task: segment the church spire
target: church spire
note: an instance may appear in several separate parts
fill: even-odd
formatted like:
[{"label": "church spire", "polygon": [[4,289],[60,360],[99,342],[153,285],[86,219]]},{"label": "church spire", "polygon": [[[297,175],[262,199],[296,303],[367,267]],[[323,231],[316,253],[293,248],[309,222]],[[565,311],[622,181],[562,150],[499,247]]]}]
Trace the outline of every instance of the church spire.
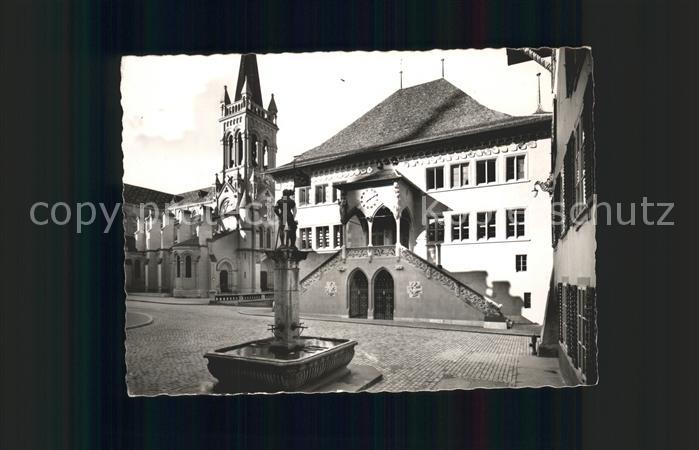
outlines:
[{"label": "church spire", "polygon": [[262,99],[257,62],[255,54],[244,54],[241,57],[234,101],[239,101],[242,97],[243,93],[246,93],[251,100],[260,106],[262,106]]},{"label": "church spire", "polygon": [[267,108],[267,111],[275,116],[278,112],[274,96],[273,92],[271,95],[271,99]]},{"label": "church spire", "polygon": [[223,100],[224,105],[228,105],[232,103],[231,102],[228,91],[227,90],[227,85],[224,85],[224,94],[222,102]]}]

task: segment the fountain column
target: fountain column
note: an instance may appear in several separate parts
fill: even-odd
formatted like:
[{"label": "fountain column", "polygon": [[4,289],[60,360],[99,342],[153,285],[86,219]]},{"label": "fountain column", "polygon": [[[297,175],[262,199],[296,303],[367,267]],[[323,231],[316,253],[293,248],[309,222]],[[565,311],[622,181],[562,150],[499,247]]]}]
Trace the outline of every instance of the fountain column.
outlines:
[{"label": "fountain column", "polygon": [[274,310],[275,316],[273,328],[274,340],[271,345],[277,348],[292,350],[303,346],[299,339],[301,328],[299,316],[299,262],[307,258],[307,253],[293,248],[279,248],[273,251],[266,251],[267,255],[275,262],[275,285]]}]

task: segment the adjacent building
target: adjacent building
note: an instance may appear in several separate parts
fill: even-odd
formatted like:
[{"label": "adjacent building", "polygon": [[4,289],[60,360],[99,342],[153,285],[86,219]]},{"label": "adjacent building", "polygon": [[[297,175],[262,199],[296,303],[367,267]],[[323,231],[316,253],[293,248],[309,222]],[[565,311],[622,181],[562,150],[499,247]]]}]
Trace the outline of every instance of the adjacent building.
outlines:
[{"label": "adjacent building", "polygon": [[552,206],[552,230],[553,268],[540,349],[541,355],[558,355],[561,371],[568,384],[593,384],[597,382],[597,324],[596,319],[597,287],[595,267],[596,261],[596,207],[595,150],[593,120],[594,87],[592,54],[589,48],[565,48],[553,50],[510,51],[510,64],[533,59],[552,72],[552,88],[554,96],[554,116],[551,161],[551,174],[542,187],[549,195]]}]

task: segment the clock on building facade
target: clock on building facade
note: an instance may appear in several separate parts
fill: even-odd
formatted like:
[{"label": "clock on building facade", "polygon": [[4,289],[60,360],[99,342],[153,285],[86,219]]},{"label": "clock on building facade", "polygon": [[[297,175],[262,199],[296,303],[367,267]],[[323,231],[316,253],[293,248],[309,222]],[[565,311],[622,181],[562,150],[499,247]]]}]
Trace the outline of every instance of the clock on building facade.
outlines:
[{"label": "clock on building facade", "polygon": [[364,209],[368,211],[372,211],[379,206],[380,201],[378,193],[375,189],[370,188],[361,193],[360,198],[360,203]]}]

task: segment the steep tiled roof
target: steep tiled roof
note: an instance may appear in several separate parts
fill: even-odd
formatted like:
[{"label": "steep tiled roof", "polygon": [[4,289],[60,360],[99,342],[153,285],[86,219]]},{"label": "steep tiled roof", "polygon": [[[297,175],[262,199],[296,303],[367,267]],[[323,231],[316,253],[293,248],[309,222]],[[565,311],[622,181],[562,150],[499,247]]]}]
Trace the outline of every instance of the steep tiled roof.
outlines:
[{"label": "steep tiled roof", "polygon": [[178,201],[172,205],[176,207],[199,203],[212,201],[215,197],[215,188],[212,186],[208,186],[203,188],[190,191],[178,194],[176,200]]},{"label": "steep tiled roof", "polygon": [[123,192],[124,202],[137,205],[152,202],[156,204],[160,207],[163,207],[166,203],[177,200],[173,194],[171,194],[142,187],[128,184],[124,184]]},{"label": "steep tiled roof", "polygon": [[525,117],[516,117],[489,109],[444,79],[439,79],[430,82],[396,91],[364,115],[319,146],[305,152],[294,159],[297,163],[346,154],[368,152],[378,147],[449,135],[458,132],[501,124],[504,126],[521,122]]},{"label": "steep tiled roof", "polygon": [[172,246],[174,247],[193,247],[191,246],[198,247],[199,245],[199,237],[195,236],[182,242],[177,243]]}]

